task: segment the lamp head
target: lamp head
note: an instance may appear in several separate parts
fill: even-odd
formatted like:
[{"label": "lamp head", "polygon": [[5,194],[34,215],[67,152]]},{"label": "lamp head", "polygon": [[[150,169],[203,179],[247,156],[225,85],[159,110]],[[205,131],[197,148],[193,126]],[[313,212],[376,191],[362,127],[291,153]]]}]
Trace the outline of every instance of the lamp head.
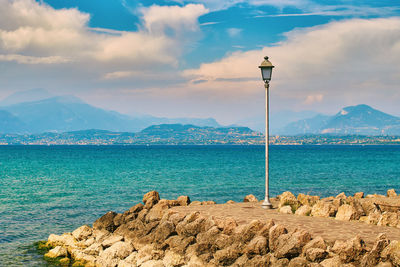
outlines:
[{"label": "lamp head", "polygon": [[264,60],[259,67],[261,69],[262,79],[266,82],[270,81],[271,80],[272,70],[274,67],[270,61],[267,59],[269,59],[267,55],[266,57],[265,55]]}]

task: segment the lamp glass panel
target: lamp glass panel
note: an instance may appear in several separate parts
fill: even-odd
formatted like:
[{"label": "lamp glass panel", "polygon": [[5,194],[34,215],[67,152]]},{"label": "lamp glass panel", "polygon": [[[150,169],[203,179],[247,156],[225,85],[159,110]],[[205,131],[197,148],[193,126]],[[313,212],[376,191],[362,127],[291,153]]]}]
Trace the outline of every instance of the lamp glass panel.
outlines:
[{"label": "lamp glass panel", "polygon": [[262,68],[261,70],[262,72],[262,76],[263,80],[271,80],[272,68],[266,67],[268,68]]}]

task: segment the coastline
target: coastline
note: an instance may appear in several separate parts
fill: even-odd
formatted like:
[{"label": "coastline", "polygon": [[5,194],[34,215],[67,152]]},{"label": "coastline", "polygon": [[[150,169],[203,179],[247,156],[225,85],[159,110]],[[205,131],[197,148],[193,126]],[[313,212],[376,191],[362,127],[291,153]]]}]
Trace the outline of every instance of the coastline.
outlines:
[{"label": "coastline", "polygon": [[40,247],[50,250],[45,255],[45,259],[57,260],[59,264],[74,264],[73,266],[239,266],[377,266],[398,266],[400,262],[400,228],[400,217],[387,207],[400,202],[399,198],[394,190],[388,190],[387,196],[357,193],[353,196],[347,196],[343,193],[333,197],[323,198],[301,194],[296,197],[288,191],[273,200],[274,210],[263,210],[255,197],[251,195],[245,197],[243,204],[229,201],[225,204],[216,204],[212,201],[191,202],[188,196],[182,196],[175,200],[160,199],[159,193],[152,191],[144,195],[143,201],[123,213],[108,212],[94,222],[92,226],[83,225],[71,233],[66,233],[60,236],[51,234],[46,243],[40,243]]}]

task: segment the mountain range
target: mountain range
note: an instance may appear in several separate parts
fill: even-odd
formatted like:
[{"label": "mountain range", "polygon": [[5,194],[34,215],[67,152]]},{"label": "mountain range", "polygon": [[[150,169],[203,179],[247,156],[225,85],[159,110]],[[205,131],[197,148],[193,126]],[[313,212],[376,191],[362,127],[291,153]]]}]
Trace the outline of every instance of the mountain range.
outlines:
[{"label": "mountain range", "polygon": [[[74,96],[67,95],[61,96],[54,95],[43,89],[35,89],[26,91],[17,92],[0,101],[0,134],[37,134],[47,132],[59,133],[95,129],[117,132],[138,132],[152,125],[167,124],[177,124],[219,128],[223,127],[214,118],[166,118],[147,115],[128,115],[95,107]],[[331,134],[336,135],[400,135],[400,118],[385,113],[363,104],[344,108],[334,115],[325,115],[312,111],[303,111],[299,112],[289,111],[270,113],[270,135],[277,135]],[[240,121],[228,127],[244,126],[261,132],[264,127],[264,117],[260,116]]]},{"label": "mountain range", "polygon": [[360,105],[345,107],[336,114],[332,116],[319,114],[311,118],[297,121],[289,124],[278,132],[282,135],[320,134],[347,135],[400,135],[400,118],[377,110],[365,104]]},{"label": "mountain range", "polygon": [[0,133],[33,134],[47,132],[63,132],[93,129],[98,129],[119,132],[137,132],[151,125],[167,123],[168,124],[178,123],[183,124],[192,124],[200,126],[221,127],[214,118],[163,118],[146,115],[136,117],[122,114],[114,111],[105,110],[91,105],[74,96],[54,96],[41,89],[35,89],[24,92],[18,92],[6,98],[0,102]]}]

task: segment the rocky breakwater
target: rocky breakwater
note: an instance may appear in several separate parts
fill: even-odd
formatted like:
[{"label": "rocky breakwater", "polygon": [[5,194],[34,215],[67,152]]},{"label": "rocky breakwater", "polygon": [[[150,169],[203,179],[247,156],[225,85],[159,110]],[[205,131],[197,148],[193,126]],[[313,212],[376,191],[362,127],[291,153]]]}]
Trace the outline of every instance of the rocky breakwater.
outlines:
[{"label": "rocky breakwater", "polygon": [[[215,202],[198,202],[190,203],[189,197],[182,196],[175,200],[160,200],[158,192],[152,191],[143,196],[143,204],[138,204],[123,213],[108,212],[93,223],[93,227],[84,225],[70,233],[59,235],[51,234],[44,246],[50,249],[44,256],[48,259],[58,258],[61,266],[102,266],[123,267],[140,266],[144,267],[157,266],[292,266],[400,266],[400,242],[390,240],[383,235],[379,235],[373,247],[368,248],[360,237],[355,237],[347,241],[326,242],[321,236],[313,236],[301,229],[287,230],[284,225],[278,224],[271,220],[254,220],[248,223],[239,225],[233,218],[215,218],[211,216],[205,216],[198,212],[183,214],[169,208],[176,206],[199,205],[211,205]],[[250,197],[244,201],[256,201]]]},{"label": "rocky breakwater", "polygon": [[389,189],[386,195],[371,194],[364,197],[364,192],[359,192],[351,196],[346,196],[343,192],[334,197],[333,196],[321,199],[319,196],[312,196],[303,194],[299,194],[297,197],[288,191],[278,196],[279,203],[278,208],[281,213],[301,215],[305,216],[324,217],[331,217],[343,221],[359,221],[380,226],[390,226],[400,228],[400,199],[394,189]]}]

